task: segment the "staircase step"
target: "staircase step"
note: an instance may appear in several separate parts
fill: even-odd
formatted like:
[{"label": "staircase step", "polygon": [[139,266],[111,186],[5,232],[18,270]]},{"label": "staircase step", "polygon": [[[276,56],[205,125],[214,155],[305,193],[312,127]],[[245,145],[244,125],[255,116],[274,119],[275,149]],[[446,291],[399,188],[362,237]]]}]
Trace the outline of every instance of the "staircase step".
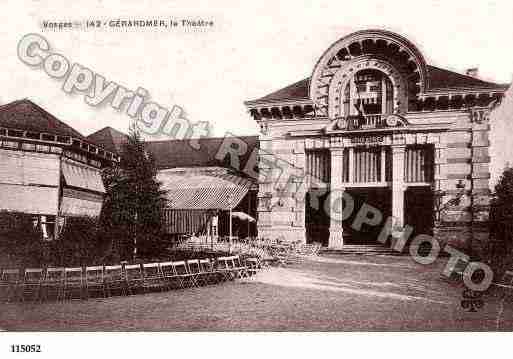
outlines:
[{"label": "staircase step", "polygon": [[321,254],[339,254],[343,255],[346,254],[369,255],[392,255],[397,256],[405,254],[396,251],[388,247],[380,245],[346,245],[342,247],[344,248],[336,249],[325,248],[321,250]]}]

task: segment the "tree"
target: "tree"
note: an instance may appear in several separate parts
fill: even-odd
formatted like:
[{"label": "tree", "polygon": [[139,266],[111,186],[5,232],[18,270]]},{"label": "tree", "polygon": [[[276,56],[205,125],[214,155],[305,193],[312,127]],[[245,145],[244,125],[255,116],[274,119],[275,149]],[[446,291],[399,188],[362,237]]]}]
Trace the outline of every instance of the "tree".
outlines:
[{"label": "tree", "polygon": [[145,144],[136,128],[131,127],[127,141],[122,147],[120,163],[105,170],[103,176],[107,192],[102,215],[102,226],[107,229],[102,232],[107,232],[112,245],[111,249],[115,259],[126,259],[137,256],[138,254],[149,255],[156,254],[160,249],[162,229],[163,210],[165,203],[165,192],[161,190],[161,183],[156,180],[157,170],[156,163],[152,154],[146,150]]},{"label": "tree", "polygon": [[491,202],[490,215],[490,247],[488,253],[491,261],[497,272],[501,272],[511,265],[513,244],[513,168],[506,168],[502,174],[495,188],[495,192]]}]

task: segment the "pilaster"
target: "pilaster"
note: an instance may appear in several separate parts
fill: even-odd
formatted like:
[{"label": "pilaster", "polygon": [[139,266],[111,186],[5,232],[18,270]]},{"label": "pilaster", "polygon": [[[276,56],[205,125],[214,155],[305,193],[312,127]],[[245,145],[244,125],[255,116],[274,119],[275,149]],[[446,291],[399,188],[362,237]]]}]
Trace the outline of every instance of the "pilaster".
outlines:
[{"label": "pilaster", "polygon": [[[330,201],[330,211],[335,211],[342,214],[342,205],[343,205],[340,194],[344,191],[343,184],[343,147],[330,149],[331,159],[331,172]],[[328,247],[334,249],[342,248],[344,244],[343,237],[343,230],[342,221],[334,213],[330,213],[330,231]]]},{"label": "pilaster", "polygon": [[405,193],[404,174],[405,145],[393,145],[392,147],[392,215],[394,219],[394,227],[404,227],[404,197]]}]

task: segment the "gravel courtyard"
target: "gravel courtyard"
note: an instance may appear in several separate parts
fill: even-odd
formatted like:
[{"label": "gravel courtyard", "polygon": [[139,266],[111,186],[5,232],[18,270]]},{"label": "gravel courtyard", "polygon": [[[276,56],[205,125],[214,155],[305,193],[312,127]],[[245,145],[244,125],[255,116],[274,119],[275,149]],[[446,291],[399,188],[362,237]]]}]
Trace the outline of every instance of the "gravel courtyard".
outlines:
[{"label": "gravel courtyard", "polygon": [[513,330],[513,306],[509,300],[504,306],[498,298],[484,297],[484,307],[476,312],[469,312],[460,307],[462,288],[439,277],[448,259],[442,259],[430,266],[418,265],[408,257],[380,256],[333,256],[320,257],[290,266],[264,270],[254,279],[212,286],[159,293],[83,301],[70,301],[59,303],[28,303],[0,304],[0,329],[11,331],[161,331],[250,331],[271,330],[284,331],[313,330],[318,331],[399,330]]}]

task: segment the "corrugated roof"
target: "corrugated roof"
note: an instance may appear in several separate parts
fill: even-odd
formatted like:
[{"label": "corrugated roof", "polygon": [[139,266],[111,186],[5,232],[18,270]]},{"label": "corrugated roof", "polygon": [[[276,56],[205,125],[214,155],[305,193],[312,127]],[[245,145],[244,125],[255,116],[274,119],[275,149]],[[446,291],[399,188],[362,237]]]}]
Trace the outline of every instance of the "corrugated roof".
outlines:
[{"label": "corrugated roof", "polygon": [[83,135],[71,127],[64,123],[48,112],[28,99],[22,99],[0,106],[0,127],[40,133],[46,133],[61,136],[69,136],[80,139],[85,139]]},{"label": "corrugated roof", "polygon": [[162,173],[158,173],[158,179],[162,184],[162,188],[166,193],[167,200],[171,208],[176,209],[201,210],[212,209],[225,210],[232,209],[237,206],[247,193],[253,183],[249,180],[232,174],[220,174],[188,173],[184,174]]},{"label": "corrugated roof", "polygon": [[[508,84],[500,84],[484,81],[477,78],[461,74],[448,70],[429,65],[428,64],[427,69],[429,81],[429,86],[428,90],[453,89],[490,89],[507,88]],[[274,102],[292,100],[305,100],[309,98],[309,88],[310,78],[306,78],[293,84],[255,100],[247,101],[246,104]]]}]

